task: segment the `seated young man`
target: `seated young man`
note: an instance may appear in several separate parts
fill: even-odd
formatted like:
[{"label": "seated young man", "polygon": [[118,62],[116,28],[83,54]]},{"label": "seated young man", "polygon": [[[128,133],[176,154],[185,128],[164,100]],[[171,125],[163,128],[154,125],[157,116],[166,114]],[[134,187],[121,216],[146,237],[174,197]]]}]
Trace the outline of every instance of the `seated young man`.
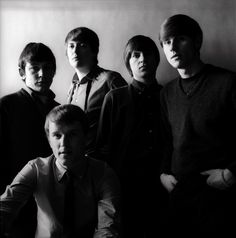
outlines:
[{"label": "seated young man", "polygon": [[65,41],[66,47],[66,53],[70,64],[75,71],[70,88],[67,102],[81,107],[85,111],[88,116],[89,124],[89,130],[87,138],[87,144],[86,149],[89,154],[93,152],[96,136],[98,122],[102,104],[106,93],[113,89],[126,85],[126,82],[118,72],[105,69],[98,66],[99,39],[96,33],[90,29],[85,27],[79,27],[70,31],[66,37]]},{"label": "seated young man", "polygon": [[[33,159],[37,156],[48,156],[52,153],[44,132],[44,124],[47,113],[58,104],[54,99],[55,95],[50,89],[56,70],[56,60],[54,55],[50,48],[42,43],[30,42],[24,48],[19,58],[18,64],[20,77],[23,82],[23,87],[18,91],[0,98],[0,140],[1,156],[0,179],[0,195],[4,192],[6,185],[10,183],[16,174],[28,161]],[[18,220],[15,223],[13,228],[17,238],[30,238],[35,234],[36,217],[32,217],[36,210],[33,198],[22,210]]]},{"label": "seated young man", "polygon": [[54,153],[50,156],[45,158],[39,157],[28,162],[25,166],[17,175],[13,181],[6,189],[5,193],[0,196],[0,218],[1,226],[5,231],[9,230],[9,226],[21,208],[30,196],[33,194],[37,204],[37,228],[35,237],[41,238],[44,237],[81,237],[85,238],[92,237],[119,237],[119,202],[120,190],[118,180],[111,168],[108,167],[106,163],[89,158],[85,154],[85,140],[88,129],[87,118],[83,111],[77,106],[69,104],[55,107],[47,116],[45,124],[45,129],[49,143]]}]

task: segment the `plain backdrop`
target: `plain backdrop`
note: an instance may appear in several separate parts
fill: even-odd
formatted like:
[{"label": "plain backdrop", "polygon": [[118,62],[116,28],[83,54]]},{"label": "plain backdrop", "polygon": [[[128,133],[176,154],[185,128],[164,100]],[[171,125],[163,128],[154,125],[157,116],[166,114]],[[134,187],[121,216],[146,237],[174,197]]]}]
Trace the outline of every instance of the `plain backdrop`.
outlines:
[{"label": "plain backdrop", "polygon": [[204,33],[204,40],[201,52],[204,61],[236,71],[236,0],[46,0],[0,0],[0,96],[16,91],[22,87],[22,82],[18,73],[18,58],[25,45],[30,42],[41,42],[49,46],[52,50],[56,57],[57,63],[57,71],[52,85],[52,89],[56,95],[56,99],[61,103],[65,103],[67,94],[71,79],[74,73],[67,60],[65,53],[64,40],[68,32],[74,28],[81,26],[85,26],[90,28],[98,34],[100,41],[99,64],[102,67],[114,70],[120,72],[125,79],[129,82],[131,80],[124,65],[123,58],[123,52],[126,42],[133,36],[139,34],[145,35],[151,37],[157,44],[160,51],[161,61],[157,71],[157,80],[163,85],[174,78],[178,74],[168,65],[158,41],[158,35],[161,23],[168,17],[174,14],[182,13],[190,16],[197,20],[202,28]]}]

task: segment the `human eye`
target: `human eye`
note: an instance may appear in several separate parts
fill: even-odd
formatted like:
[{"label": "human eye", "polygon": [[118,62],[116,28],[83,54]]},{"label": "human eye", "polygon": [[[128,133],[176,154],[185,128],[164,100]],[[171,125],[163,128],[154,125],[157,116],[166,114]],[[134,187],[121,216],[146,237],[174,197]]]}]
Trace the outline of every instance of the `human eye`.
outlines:
[{"label": "human eye", "polygon": [[68,48],[73,49],[75,46],[75,44],[73,43],[69,43],[68,46]]},{"label": "human eye", "polygon": [[140,54],[141,53],[137,51],[133,51],[131,57],[135,58],[139,58]]},{"label": "human eye", "polygon": [[177,40],[180,42],[184,42],[188,41],[188,37],[183,35],[180,35]]},{"label": "human eye", "polygon": [[34,73],[40,70],[40,67],[37,65],[33,65],[33,64],[29,66],[29,70]]},{"label": "human eye", "polygon": [[83,42],[80,42],[79,45],[79,47],[84,48],[88,47],[87,46],[87,44]]},{"label": "human eye", "polygon": [[54,133],[52,133],[52,137],[56,139],[60,139],[61,138],[61,134],[56,132]]},{"label": "human eye", "polygon": [[163,41],[163,45],[170,45],[171,43],[171,39],[166,39],[168,40]]}]

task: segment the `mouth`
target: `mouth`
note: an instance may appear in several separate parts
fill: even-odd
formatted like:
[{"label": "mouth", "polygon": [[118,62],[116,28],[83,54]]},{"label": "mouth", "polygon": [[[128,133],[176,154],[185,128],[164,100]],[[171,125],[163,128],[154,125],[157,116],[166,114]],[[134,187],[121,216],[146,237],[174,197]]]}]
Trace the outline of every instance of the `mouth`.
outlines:
[{"label": "mouth", "polygon": [[147,69],[147,65],[145,64],[138,67],[140,68],[138,69],[142,70],[146,70]]},{"label": "mouth", "polygon": [[41,81],[39,82],[37,82],[36,85],[40,87],[45,87],[49,84],[47,82]]},{"label": "mouth", "polygon": [[171,58],[171,59],[178,60],[180,57],[180,55],[178,54],[174,54]]},{"label": "mouth", "polygon": [[71,153],[71,151],[69,150],[63,150],[58,153],[61,155],[70,155]]},{"label": "mouth", "polygon": [[77,56],[75,56],[71,59],[74,61],[79,61],[79,57]]}]

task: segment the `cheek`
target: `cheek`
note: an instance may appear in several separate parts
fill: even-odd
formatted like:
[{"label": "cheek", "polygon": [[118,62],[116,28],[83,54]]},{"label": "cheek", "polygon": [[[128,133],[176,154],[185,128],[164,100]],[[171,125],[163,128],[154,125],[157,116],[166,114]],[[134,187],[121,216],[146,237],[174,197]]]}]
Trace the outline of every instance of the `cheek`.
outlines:
[{"label": "cheek", "polygon": [[34,78],[31,74],[27,74],[27,72],[25,76],[25,81],[26,85],[30,85],[29,86],[31,85],[31,87],[34,83]]},{"label": "cheek", "polygon": [[170,55],[170,50],[167,49],[169,48],[164,47],[163,50],[166,57],[168,59]]}]

